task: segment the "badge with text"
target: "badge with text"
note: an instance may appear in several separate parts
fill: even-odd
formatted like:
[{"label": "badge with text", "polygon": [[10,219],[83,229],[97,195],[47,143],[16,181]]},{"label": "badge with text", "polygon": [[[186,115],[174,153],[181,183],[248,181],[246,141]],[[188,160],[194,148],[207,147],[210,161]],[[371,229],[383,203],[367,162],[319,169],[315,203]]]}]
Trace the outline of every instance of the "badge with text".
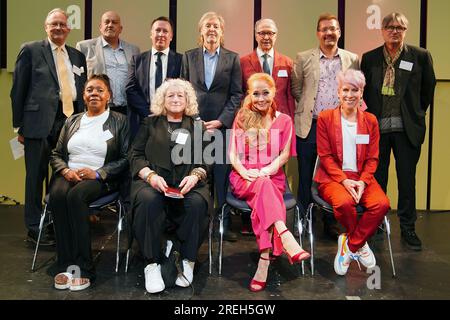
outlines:
[{"label": "badge with text", "polygon": [[107,130],[103,132],[102,135],[102,140],[106,142],[107,141],[111,139],[112,137],[113,139],[113,137],[112,133],[108,130]]},{"label": "badge with text", "polygon": [[185,133],[181,132],[180,131],[177,135],[176,142],[178,144],[185,145],[188,137],[189,137],[189,135]]},{"label": "badge with text", "polygon": [[367,134],[357,134],[356,137],[356,144],[369,144],[369,135]]},{"label": "badge with text", "polygon": [[412,71],[413,67],[413,63],[412,62],[408,62],[403,60],[401,60],[399,67],[401,69],[408,71]]},{"label": "badge with text", "polygon": [[281,77],[288,77],[288,75],[287,70],[279,70],[278,73],[278,75],[276,76]]}]

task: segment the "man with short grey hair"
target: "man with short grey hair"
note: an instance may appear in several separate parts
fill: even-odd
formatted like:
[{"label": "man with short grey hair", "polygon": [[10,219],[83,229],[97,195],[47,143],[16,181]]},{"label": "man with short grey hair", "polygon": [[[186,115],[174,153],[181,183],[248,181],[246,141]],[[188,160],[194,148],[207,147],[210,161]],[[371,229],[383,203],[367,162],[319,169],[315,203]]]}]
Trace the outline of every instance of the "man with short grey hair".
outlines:
[{"label": "man with short grey hair", "polygon": [[366,84],[364,92],[364,99],[368,107],[367,111],[376,115],[380,128],[379,163],[375,177],[385,192],[387,187],[391,150],[395,156],[398,185],[398,200],[397,213],[400,219],[401,237],[403,242],[410,248],[414,250],[421,250],[422,245],[421,241],[415,232],[416,210],[416,193],[415,186],[416,168],[426,130],[425,117],[426,111],[433,99],[436,80],[431,55],[427,50],[403,43],[408,26],[408,19],[401,13],[391,13],[383,19],[381,32],[385,43],[377,48],[364,54],[362,58],[361,69],[364,73],[366,78]]},{"label": "man with short grey hair", "polygon": [[[71,30],[68,24],[68,15],[61,9],[57,8],[50,11],[47,16],[44,27],[47,34],[47,39],[40,41],[29,42],[22,45],[16,61],[13,78],[13,84],[10,95],[12,104],[13,120],[13,127],[18,130],[18,141],[24,144],[25,154],[26,179],[25,184],[25,224],[28,231],[28,240],[36,243],[38,238],[40,218],[42,211],[43,181],[48,176],[48,164],[51,151],[56,145],[60,131],[66,119],[73,114],[84,111],[83,94],[83,87],[86,80],[86,62],[85,57],[82,53],[66,44],[66,40]],[[54,245],[54,239],[51,234],[52,228],[45,228],[40,240],[41,245]]]},{"label": "man with short grey hair", "polygon": [[123,28],[120,17],[115,11],[107,11],[102,15],[99,27],[101,35],[97,38],[81,41],[77,43],[76,48],[82,52],[86,57],[88,72],[88,76],[95,74],[105,74],[109,77],[113,94],[112,99],[111,110],[117,111],[127,115],[127,101],[125,88],[127,81],[129,67],[133,56],[140,53],[139,48],[135,45],[129,43],[119,38]]}]

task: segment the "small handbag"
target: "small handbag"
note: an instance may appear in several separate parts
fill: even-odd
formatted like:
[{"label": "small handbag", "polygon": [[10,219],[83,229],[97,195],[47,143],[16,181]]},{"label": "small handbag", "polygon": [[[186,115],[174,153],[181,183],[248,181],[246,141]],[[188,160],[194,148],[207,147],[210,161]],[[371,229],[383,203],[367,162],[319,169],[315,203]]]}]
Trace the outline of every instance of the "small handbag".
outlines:
[{"label": "small handbag", "polygon": [[175,240],[174,242],[168,239],[165,252],[162,256],[161,263],[161,274],[166,288],[175,287],[175,282],[179,274],[183,274],[183,267],[181,261],[180,254],[179,250],[180,246],[179,242]]}]

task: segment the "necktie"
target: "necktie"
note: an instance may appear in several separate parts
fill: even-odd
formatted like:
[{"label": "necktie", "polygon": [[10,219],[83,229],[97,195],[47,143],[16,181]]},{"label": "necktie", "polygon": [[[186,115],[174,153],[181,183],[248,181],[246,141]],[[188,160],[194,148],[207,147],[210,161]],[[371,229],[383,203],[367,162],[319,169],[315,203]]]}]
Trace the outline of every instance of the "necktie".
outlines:
[{"label": "necktie", "polygon": [[156,64],[155,83],[155,92],[161,84],[162,82],[162,61],[161,57],[163,54],[162,52],[158,52],[156,53],[157,57]]},{"label": "necktie", "polygon": [[263,57],[263,71],[266,73],[270,75],[271,74],[270,69],[267,58],[268,58],[268,54],[264,54]]},{"label": "necktie", "polygon": [[69,72],[65,63],[63,54],[62,47],[58,47],[56,56],[57,58],[57,65],[59,76],[60,85],[62,102],[63,106],[63,112],[68,118],[72,115],[74,111],[73,105],[72,92],[71,85],[69,79]]}]

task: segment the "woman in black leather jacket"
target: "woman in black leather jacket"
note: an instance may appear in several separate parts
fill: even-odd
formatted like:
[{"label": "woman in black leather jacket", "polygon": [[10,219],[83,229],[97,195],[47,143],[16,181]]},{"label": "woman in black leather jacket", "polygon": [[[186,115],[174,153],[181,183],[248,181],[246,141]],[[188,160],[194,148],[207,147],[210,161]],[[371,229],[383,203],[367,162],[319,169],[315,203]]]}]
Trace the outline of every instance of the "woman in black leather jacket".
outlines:
[{"label": "woman in black leather jacket", "polygon": [[[55,276],[54,281],[55,288],[59,289],[82,290],[88,287],[95,278],[95,271],[92,257],[89,224],[89,203],[110,192],[115,190],[128,167],[127,153],[129,142],[129,133],[126,116],[109,110],[107,106],[112,97],[112,93],[108,77],[104,75],[92,75],[86,83],[83,96],[87,109],[85,113],[74,115],[67,119],[62,130],[56,147],[52,153],[50,162],[53,170],[53,177],[50,190],[49,206],[54,218],[55,233],[57,242],[57,268],[59,273]],[[81,274],[76,278],[65,270],[72,265],[78,266]]]}]

